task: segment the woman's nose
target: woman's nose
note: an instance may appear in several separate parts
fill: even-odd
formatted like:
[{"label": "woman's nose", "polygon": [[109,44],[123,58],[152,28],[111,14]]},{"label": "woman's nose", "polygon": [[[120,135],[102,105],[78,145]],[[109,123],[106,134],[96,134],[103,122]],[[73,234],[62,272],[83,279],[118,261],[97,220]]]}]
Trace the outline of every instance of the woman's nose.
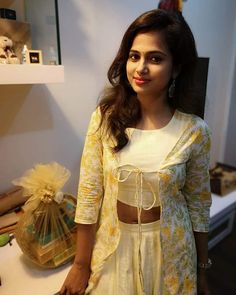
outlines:
[{"label": "woman's nose", "polygon": [[139,74],[146,74],[148,71],[148,67],[146,61],[144,59],[140,59],[137,65],[136,72]]}]

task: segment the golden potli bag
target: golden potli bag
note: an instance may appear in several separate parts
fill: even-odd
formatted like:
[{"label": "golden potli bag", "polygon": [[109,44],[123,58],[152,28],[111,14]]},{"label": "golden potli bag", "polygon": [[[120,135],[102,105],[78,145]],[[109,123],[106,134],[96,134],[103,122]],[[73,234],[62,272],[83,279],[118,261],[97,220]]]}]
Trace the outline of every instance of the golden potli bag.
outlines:
[{"label": "golden potli bag", "polygon": [[23,253],[32,261],[38,265],[47,268],[54,268],[65,263],[73,258],[75,254],[76,226],[74,219],[76,203],[76,199],[69,194],[65,194],[60,191],[70,176],[70,172],[65,168],[55,162],[48,164],[37,164],[33,169],[26,171],[24,176],[13,181],[13,184],[24,187],[24,194],[31,196],[23,207],[24,213],[18,222],[15,234],[17,242]]}]

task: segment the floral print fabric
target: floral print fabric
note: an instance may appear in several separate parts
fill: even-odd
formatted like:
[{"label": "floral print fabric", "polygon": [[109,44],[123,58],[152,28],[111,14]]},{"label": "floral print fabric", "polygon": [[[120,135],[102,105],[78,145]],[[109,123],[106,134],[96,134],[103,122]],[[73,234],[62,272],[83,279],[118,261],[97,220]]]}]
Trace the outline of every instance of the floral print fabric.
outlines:
[{"label": "floral print fabric", "polygon": [[[209,211],[211,203],[211,198],[209,178],[209,166],[210,134],[209,129],[204,121],[196,116],[178,112],[179,119],[186,121],[186,128],[173,148],[161,165],[157,172],[159,176],[159,187],[161,208],[160,235],[162,262],[162,295],[196,295],[196,251],[193,231],[204,232],[209,231]],[[105,127],[99,128],[101,115],[98,108],[92,116],[85,142],[81,163],[80,178],[76,216],[75,221],[79,223],[90,224],[98,222],[98,226],[91,264],[91,275],[86,293],[88,293],[98,281],[105,262],[116,250],[120,239],[120,232],[116,206],[117,202],[118,185],[114,172],[118,164],[118,156],[110,151],[114,143],[111,137],[107,137],[104,131]]]}]

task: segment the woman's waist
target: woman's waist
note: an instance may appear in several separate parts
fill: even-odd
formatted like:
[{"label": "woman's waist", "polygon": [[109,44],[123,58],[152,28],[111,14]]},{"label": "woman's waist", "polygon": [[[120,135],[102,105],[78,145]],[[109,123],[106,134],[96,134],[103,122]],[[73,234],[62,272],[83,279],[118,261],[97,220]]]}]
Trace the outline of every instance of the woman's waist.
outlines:
[{"label": "woman's waist", "polygon": [[[129,205],[117,200],[117,212],[119,220],[125,223],[134,223],[134,224],[138,223],[138,207]],[[141,223],[146,223],[153,222],[160,219],[160,206],[156,206],[148,210],[141,209],[141,213],[140,218]]]}]

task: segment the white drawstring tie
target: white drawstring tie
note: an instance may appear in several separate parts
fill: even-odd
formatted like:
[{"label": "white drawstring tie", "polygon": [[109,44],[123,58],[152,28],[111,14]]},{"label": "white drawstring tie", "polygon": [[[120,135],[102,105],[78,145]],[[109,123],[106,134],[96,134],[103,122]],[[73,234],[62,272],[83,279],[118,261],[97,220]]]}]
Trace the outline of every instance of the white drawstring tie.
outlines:
[{"label": "white drawstring tie", "polygon": [[[129,178],[132,173],[135,173],[135,188],[136,186],[135,193],[135,199],[137,203],[138,218],[139,232],[138,230],[139,241],[138,245],[139,273],[140,283],[143,294],[144,295],[145,295],[144,282],[144,278],[142,268],[142,257],[141,253],[142,235],[142,229],[141,216],[142,210],[149,210],[153,208],[157,200],[157,196],[150,182],[147,181],[144,176],[144,172],[140,169],[137,167],[133,165],[121,165],[114,169],[115,171],[114,170],[115,179],[119,182],[125,182]],[[153,201],[151,205],[146,207],[143,204],[143,185],[144,181],[147,184],[150,189],[152,193]],[[157,172],[157,191],[159,195],[159,177]],[[121,172],[127,172],[126,176],[122,178]]]}]

